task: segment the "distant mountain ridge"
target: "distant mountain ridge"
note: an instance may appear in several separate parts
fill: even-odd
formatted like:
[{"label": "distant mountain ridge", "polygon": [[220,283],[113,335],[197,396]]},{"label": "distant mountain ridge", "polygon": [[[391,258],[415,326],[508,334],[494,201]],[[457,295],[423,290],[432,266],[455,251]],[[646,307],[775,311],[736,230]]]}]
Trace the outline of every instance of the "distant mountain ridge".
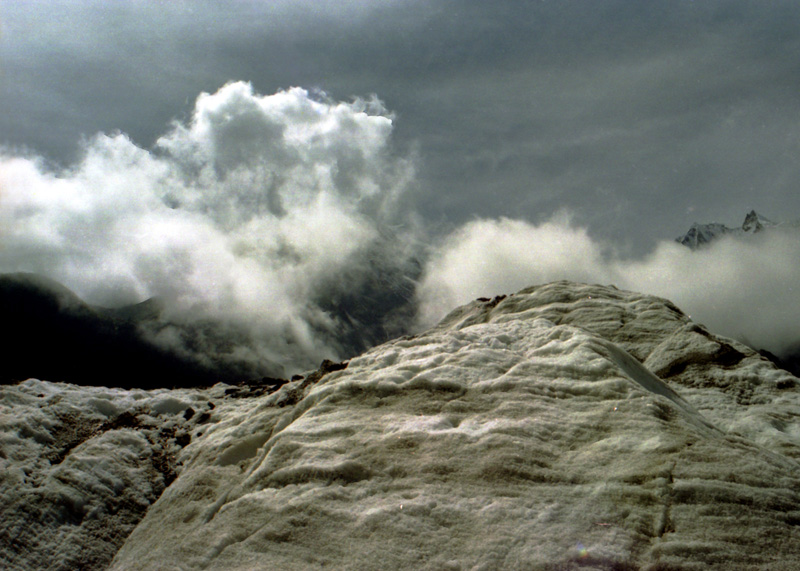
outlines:
[{"label": "distant mountain ridge", "polygon": [[[4,367],[0,374],[0,384],[11,384],[31,378],[80,384],[152,389],[159,388],[210,386],[218,382],[237,383],[263,378],[290,377],[283,365],[260,354],[258,359],[250,358],[248,351],[239,351],[240,346],[257,353],[256,341],[240,329],[209,319],[180,320],[170,316],[160,298],[151,298],[135,304],[112,308],[91,305],[61,283],[42,275],[26,272],[0,273],[0,320],[13,335],[5,344]],[[373,261],[353,282],[353,287],[330,288],[337,294],[317,303],[338,322],[338,338],[331,341],[338,354],[326,357],[337,358],[354,356],[375,345],[404,334],[413,317],[412,305],[414,281],[421,271],[421,262],[413,260],[400,270],[376,257]],[[161,344],[156,340],[162,331],[181,340],[179,344]]]},{"label": "distant mountain ridge", "polygon": [[[694,250],[705,246],[722,236],[755,234],[764,230],[784,225],[772,221],[753,210],[746,215],[741,227],[732,228],[720,223],[694,223],[684,235],[674,239],[679,243]],[[791,227],[797,224],[788,223]]]},{"label": "distant mountain ridge", "polygon": [[0,374],[0,384],[12,383],[32,377],[80,384],[148,388],[175,386],[209,386],[220,381],[230,382],[261,376],[266,373],[245,368],[241,363],[216,361],[202,362],[189,355],[179,355],[148,340],[142,328],[159,326],[162,309],[160,301],[155,298],[137,304],[111,309],[89,305],[60,283],[40,275],[28,273],[0,274],[0,319],[11,334],[5,343],[4,367]]}]

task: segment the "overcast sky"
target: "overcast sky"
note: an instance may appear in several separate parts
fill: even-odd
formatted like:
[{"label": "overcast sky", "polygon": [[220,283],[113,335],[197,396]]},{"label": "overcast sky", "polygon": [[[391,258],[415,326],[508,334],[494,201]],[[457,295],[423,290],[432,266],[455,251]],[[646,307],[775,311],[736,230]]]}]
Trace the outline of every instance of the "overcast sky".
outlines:
[{"label": "overcast sky", "polygon": [[538,223],[565,207],[593,234],[642,251],[658,240],[680,234],[695,220],[738,224],[750,207],[778,220],[800,216],[800,4],[794,2],[642,0],[460,1],[193,1],[7,0],[0,3],[2,72],[0,138],[5,145],[22,147],[65,165],[75,159],[82,137],[121,130],[146,149],[168,130],[171,119],[186,119],[200,92],[215,92],[228,81],[245,80],[264,96],[293,86],[324,90],[335,100],[376,94],[394,114],[393,145],[418,151],[415,202],[428,219],[453,226],[476,217],[512,216]]}]

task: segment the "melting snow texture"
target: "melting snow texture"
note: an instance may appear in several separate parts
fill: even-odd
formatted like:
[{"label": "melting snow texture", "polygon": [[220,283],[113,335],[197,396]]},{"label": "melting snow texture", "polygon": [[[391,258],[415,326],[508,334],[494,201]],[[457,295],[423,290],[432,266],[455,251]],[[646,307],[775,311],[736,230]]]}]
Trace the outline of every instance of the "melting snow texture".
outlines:
[{"label": "melting snow texture", "polygon": [[6,569],[319,569],[771,569],[796,569],[800,556],[800,398],[795,379],[742,344],[711,334],[666,300],[605,287],[556,282],[494,299],[481,299],[457,309],[426,333],[389,342],[351,360],[346,367],[327,367],[270,391],[248,391],[221,385],[202,390],[147,391],[76,387],[32,380],[0,388],[0,413],[2,418],[0,561]]}]

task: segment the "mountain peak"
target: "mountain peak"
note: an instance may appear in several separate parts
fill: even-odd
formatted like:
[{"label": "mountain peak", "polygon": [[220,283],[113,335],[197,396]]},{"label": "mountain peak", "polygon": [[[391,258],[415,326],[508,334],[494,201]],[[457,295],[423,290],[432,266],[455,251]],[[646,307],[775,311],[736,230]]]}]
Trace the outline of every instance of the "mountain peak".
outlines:
[{"label": "mountain peak", "polygon": [[745,233],[753,233],[758,232],[767,227],[773,226],[776,224],[765,217],[759,214],[755,210],[751,210],[746,216],[741,228]]},{"label": "mountain peak", "polygon": [[733,235],[754,234],[760,232],[765,229],[775,227],[780,225],[751,209],[746,215],[741,227],[733,228],[717,222],[707,223],[693,223],[689,230],[682,236],[674,239],[679,243],[693,250],[704,247],[713,241],[725,235]]}]

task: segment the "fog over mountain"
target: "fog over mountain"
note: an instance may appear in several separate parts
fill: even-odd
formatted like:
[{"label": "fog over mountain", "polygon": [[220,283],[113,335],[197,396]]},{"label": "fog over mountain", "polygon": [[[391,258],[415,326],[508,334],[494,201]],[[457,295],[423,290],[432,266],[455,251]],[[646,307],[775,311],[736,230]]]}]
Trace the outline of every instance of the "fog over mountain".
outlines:
[{"label": "fog over mountain", "polygon": [[[87,144],[85,157],[72,168],[52,173],[34,159],[15,157],[3,158],[0,216],[3,230],[0,271],[31,272],[59,281],[88,303],[108,307],[137,303],[155,297],[164,308],[165,326],[153,325],[148,332],[156,344],[180,352],[235,352],[237,360],[273,363],[273,375],[282,367],[305,368],[345,349],[339,340],[347,337],[346,318],[359,319],[363,304],[381,305],[381,313],[358,332],[371,342],[369,327],[380,328],[398,302],[391,296],[409,296],[406,280],[416,275],[414,221],[402,205],[404,189],[414,177],[411,160],[393,155],[389,147],[392,119],[378,100],[335,103],[296,89],[264,97],[254,93],[247,83],[234,83],[198,99],[195,113],[189,124],[175,124],[151,151],[137,147],[123,134],[99,135]],[[196,341],[186,328],[206,321],[223,330],[225,339]],[[368,283],[376,282],[365,300],[353,300]]]},{"label": "fog over mountain", "polygon": [[664,295],[716,330],[781,355],[797,344],[797,235],[792,232],[731,235],[693,253],[671,241],[695,223],[736,227],[751,209],[777,224],[800,218],[799,107],[800,6],[792,2],[682,2],[617,0],[544,2],[416,0],[412,2],[103,2],[96,0],[4,3],[0,12],[0,273],[32,273],[60,283],[93,309],[129,307],[152,299],[161,312],[136,326],[144,341],[189,363],[236,363],[237,370],[287,376],[330,358],[336,361],[398,334],[425,328],[460,303],[555,279],[599,282]]},{"label": "fog over mountain", "polygon": [[405,569],[794,570],[800,557],[799,445],[800,297],[800,99],[800,4],[792,2],[626,0],[309,2],[51,0],[0,3],[0,321],[4,326],[4,365],[0,373],[0,566],[10,569]]},{"label": "fog over mountain", "polygon": [[57,281],[91,306],[114,308],[157,299],[160,315],[137,327],[154,347],[195,360],[227,361],[250,373],[288,377],[323,360],[347,358],[378,342],[432,325],[451,308],[475,298],[511,292],[528,284],[563,279],[612,284],[674,299],[697,320],[755,347],[783,356],[797,347],[800,310],[794,285],[800,278],[800,233],[796,227],[750,235],[727,235],[697,252],[665,238],[646,256],[625,255],[612,243],[596,238],[565,211],[540,224],[512,218],[478,218],[448,232],[430,225],[414,205],[416,156],[400,151],[391,141],[396,119],[377,98],[341,102],[298,88],[269,95],[257,94],[248,83],[232,82],[215,93],[199,95],[191,119],[173,124],[150,150],[139,147],[123,134],[98,135],[86,143],[84,158],[66,169],[52,169],[35,157],[5,155],[0,172],[1,273],[30,272]]}]

